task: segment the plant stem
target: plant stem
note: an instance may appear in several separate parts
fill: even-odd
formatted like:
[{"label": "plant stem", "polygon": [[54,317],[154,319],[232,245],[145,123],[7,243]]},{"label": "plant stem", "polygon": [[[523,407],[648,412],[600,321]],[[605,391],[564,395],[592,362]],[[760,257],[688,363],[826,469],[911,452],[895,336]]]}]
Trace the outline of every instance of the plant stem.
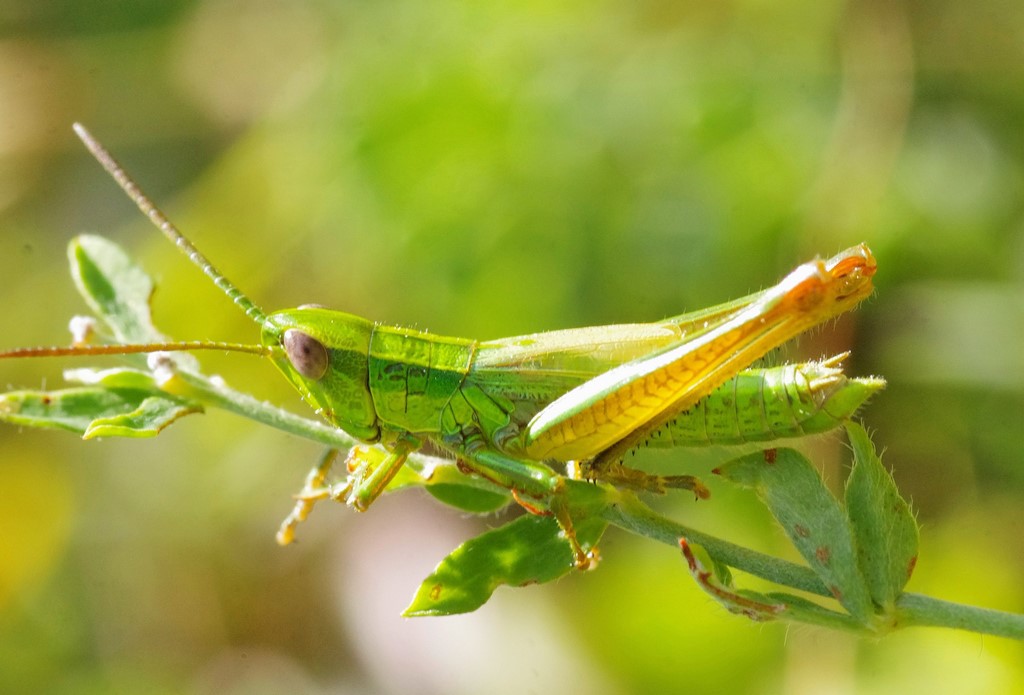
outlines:
[{"label": "plant stem", "polygon": [[190,397],[209,405],[215,406],[277,429],[339,449],[347,449],[359,443],[341,429],[288,412],[233,389],[222,383],[215,383],[204,377],[184,371],[178,371],[174,376],[185,385],[185,389],[162,387],[173,393]]},{"label": "plant stem", "polygon": [[[192,398],[206,405],[220,408],[290,434],[342,450],[348,449],[361,443],[337,427],[288,412],[278,407],[231,388],[222,382],[218,383],[205,377],[182,370],[175,373],[173,380],[178,380],[173,386],[165,385],[161,387],[173,394]],[[413,452],[409,457],[409,462],[419,471],[429,471],[436,467],[452,463],[451,461]],[[494,487],[486,482],[479,486],[489,489]]]},{"label": "plant stem", "polygon": [[944,627],[1015,639],[1024,641],[1024,615],[965,605],[913,593],[904,593],[897,600],[896,614],[897,626],[919,626]]},{"label": "plant stem", "polygon": [[629,531],[678,548],[680,538],[686,538],[690,543],[702,546],[715,559],[732,567],[775,583],[822,596],[831,597],[826,587],[810,568],[764,554],[717,538],[675,522],[658,514],[630,493],[622,492],[617,501],[606,508],[602,517],[613,524]]},{"label": "plant stem", "polygon": [[[824,584],[810,568],[734,544],[680,524],[658,514],[630,492],[619,491],[613,502],[604,508],[601,516],[608,522],[633,533],[664,543],[678,549],[680,538],[703,547],[716,561],[782,586],[832,599]],[[880,620],[876,627],[880,633],[901,627],[918,626],[944,627],[1015,639],[1024,640],[1024,615],[964,605],[912,593],[904,593],[898,598],[894,614],[890,620]],[[223,385],[186,372],[179,372],[177,376],[181,378],[189,395],[207,404],[227,410],[283,431],[336,448],[348,448],[358,443],[338,428],[292,414]],[[414,454],[416,468],[456,468],[452,462]],[[495,487],[481,478],[479,487],[490,488]]]},{"label": "plant stem", "polygon": [[[620,493],[618,500],[605,509],[603,517],[612,524],[631,532],[678,548],[680,537],[702,547],[715,559],[731,567],[780,585],[831,598],[824,585],[810,568],[745,548],[690,528],[659,515],[630,493]],[[883,633],[897,628],[915,626],[945,627],[1020,640],[1024,640],[1024,615],[964,605],[914,593],[904,593],[898,598],[894,616],[889,620],[882,619],[875,627],[878,632]]]}]

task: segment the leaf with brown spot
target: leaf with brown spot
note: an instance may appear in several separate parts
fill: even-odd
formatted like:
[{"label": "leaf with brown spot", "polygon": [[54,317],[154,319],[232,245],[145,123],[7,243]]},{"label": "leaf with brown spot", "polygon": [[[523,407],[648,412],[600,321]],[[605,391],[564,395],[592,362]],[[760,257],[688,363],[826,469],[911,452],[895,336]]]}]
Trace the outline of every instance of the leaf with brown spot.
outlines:
[{"label": "leaf with brown spot", "polygon": [[919,537],[918,527],[908,504],[901,496],[891,476],[879,459],[863,427],[851,422],[846,425],[854,456],[854,466],[847,481],[846,492],[846,505],[858,547],[858,560],[874,602],[886,612],[893,610],[895,602],[909,578],[916,563]]},{"label": "leaf with brown spot", "polygon": [[721,476],[738,484],[753,488],[765,503],[801,554],[825,585],[831,588],[846,610],[858,621],[867,622],[873,611],[869,593],[858,563],[854,538],[845,510],[825,486],[818,472],[802,454],[791,449],[781,448],[776,451],[774,465],[766,465],[763,453],[757,452],[730,462],[719,468]]}]

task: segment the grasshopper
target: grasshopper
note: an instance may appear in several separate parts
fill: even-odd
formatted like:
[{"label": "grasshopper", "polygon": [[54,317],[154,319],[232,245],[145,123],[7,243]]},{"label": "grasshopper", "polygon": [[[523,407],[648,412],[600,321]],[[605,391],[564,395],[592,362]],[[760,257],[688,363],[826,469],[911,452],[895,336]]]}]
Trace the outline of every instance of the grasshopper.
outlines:
[{"label": "grasshopper", "polygon": [[706,496],[705,488],[691,476],[650,476],[622,465],[628,453],[640,445],[671,447],[760,442],[827,431],[844,421],[883,383],[880,379],[846,379],[839,366],[844,355],[817,362],[764,369],[747,369],[770,350],[810,328],[853,308],[871,293],[876,262],[866,245],[854,246],[826,260],[818,259],[802,264],[770,288],[718,306],[657,322],[571,329],[486,341],[440,336],[406,328],[388,326],[312,304],[267,314],[218,271],[148,198],[109,153],[83,126],[75,124],[74,131],[140,210],[261,329],[259,345],[199,341],[23,348],[0,353],[0,357],[118,354],[203,350],[237,351],[267,357],[322,419],[366,444],[349,451],[345,480],[328,483],[331,453],[314,469],[277,538],[284,545],[316,501],[331,498],[363,512],[383,493],[412,453],[426,446],[456,459],[462,469],[507,489],[529,512],[554,515],[572,549],[576,567],[586,568],[592,555],[575,540],[571,509],[561,493],[567,476],[650,490],[678,487]]}]

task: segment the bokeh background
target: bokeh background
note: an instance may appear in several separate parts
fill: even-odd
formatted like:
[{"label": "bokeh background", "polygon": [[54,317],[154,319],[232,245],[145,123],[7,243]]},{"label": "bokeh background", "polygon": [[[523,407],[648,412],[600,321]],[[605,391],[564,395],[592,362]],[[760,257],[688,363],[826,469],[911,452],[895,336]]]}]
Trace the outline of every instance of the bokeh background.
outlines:
[{"label": "bokeh background", "polygon": [[[66,319],[84,310],[65,271],[64,247],[73,234],[98,231],[126,245],[160,282],[154,305],[160,327],[178,338],[254,339],[253,326],[153,231],[72,136],[70,123],[80,119],[113,149],[146,189],[238,285],[269,310],[313,301],[390,323],[481,338],[581,325],[656,319],[764,288],[801,261],[866,240],[880,261],[876,296],[858,311],[772,357],[777,361],[853,349],[850,372],[886,375],[890,385],[862,414],[923,526],[922,554],[910,590],[1021,613],[1024,607],[1024,12],[1013,0],[907,2],[883,0],[540,2],[241,0],[0,0],[0,333],[4,346],[66,342]],[[24,693],[464,693],[579,692],[994,693],[1024,689],[1024,652],[1018,643],[939,630],[912,629],[878,641],[778,625],[754,625],[724,612],[693,585],[676,551],[612,529],[605,540],[601,569],[544,587],[500,591],[478,614],[457,618],[404,620],[397,616],[419,582],[450,549],[496,519],[466,519],[413,492],[382,500],[365,516],[325,506],[301,530],[299,545],[280,550],[272,538],[318,447],[222,414],[186,419],[154,440],[88,442],[60,433],[0,429],[0,691]],[[713,500],[696,506],[686,494],[661,501],[666,512],[708,531],[773,553],[789,553],[781,534],[750,496],[712,481]],[[238,386],[302,412],[302,405],[269,365],[244,357],[206,356],[203,362]],[[0,386],[57,386],[67,360],[0,363]],[[838,436],[811,444],[830,479],[841,486],[845,454]],[[674,453],[653,463],[702,473],[726,452]]]}]

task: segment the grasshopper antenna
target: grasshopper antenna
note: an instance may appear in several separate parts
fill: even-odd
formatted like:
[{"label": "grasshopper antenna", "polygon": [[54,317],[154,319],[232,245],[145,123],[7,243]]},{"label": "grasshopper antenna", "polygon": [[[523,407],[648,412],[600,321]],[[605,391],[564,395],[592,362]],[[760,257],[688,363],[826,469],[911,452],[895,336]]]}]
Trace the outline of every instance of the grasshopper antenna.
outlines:
[{"label": "grasshopper antenna", "polygon": [[251,319],[261,325],[266,321],[267,315],[250,299],[220,272],[213,265],[175,226],[146,195],[114,158],[92,134],[81,123],[73,123],[73,129],[89,151],[118,184],[125,193],[162,233],[197,266]]},{"label": "grasshopper antenna", "polygon": [[0,359],[11,358],[69,356],[116,355],[143,353],[209,350],[240,352],[265,356],[269,354],[268,349],[261,345],[255,345],[209,341],[177,341],[171,342],[135,344],[91,345],[76,345],[65,347],[58,346],[17,348],[0,352]]}]

